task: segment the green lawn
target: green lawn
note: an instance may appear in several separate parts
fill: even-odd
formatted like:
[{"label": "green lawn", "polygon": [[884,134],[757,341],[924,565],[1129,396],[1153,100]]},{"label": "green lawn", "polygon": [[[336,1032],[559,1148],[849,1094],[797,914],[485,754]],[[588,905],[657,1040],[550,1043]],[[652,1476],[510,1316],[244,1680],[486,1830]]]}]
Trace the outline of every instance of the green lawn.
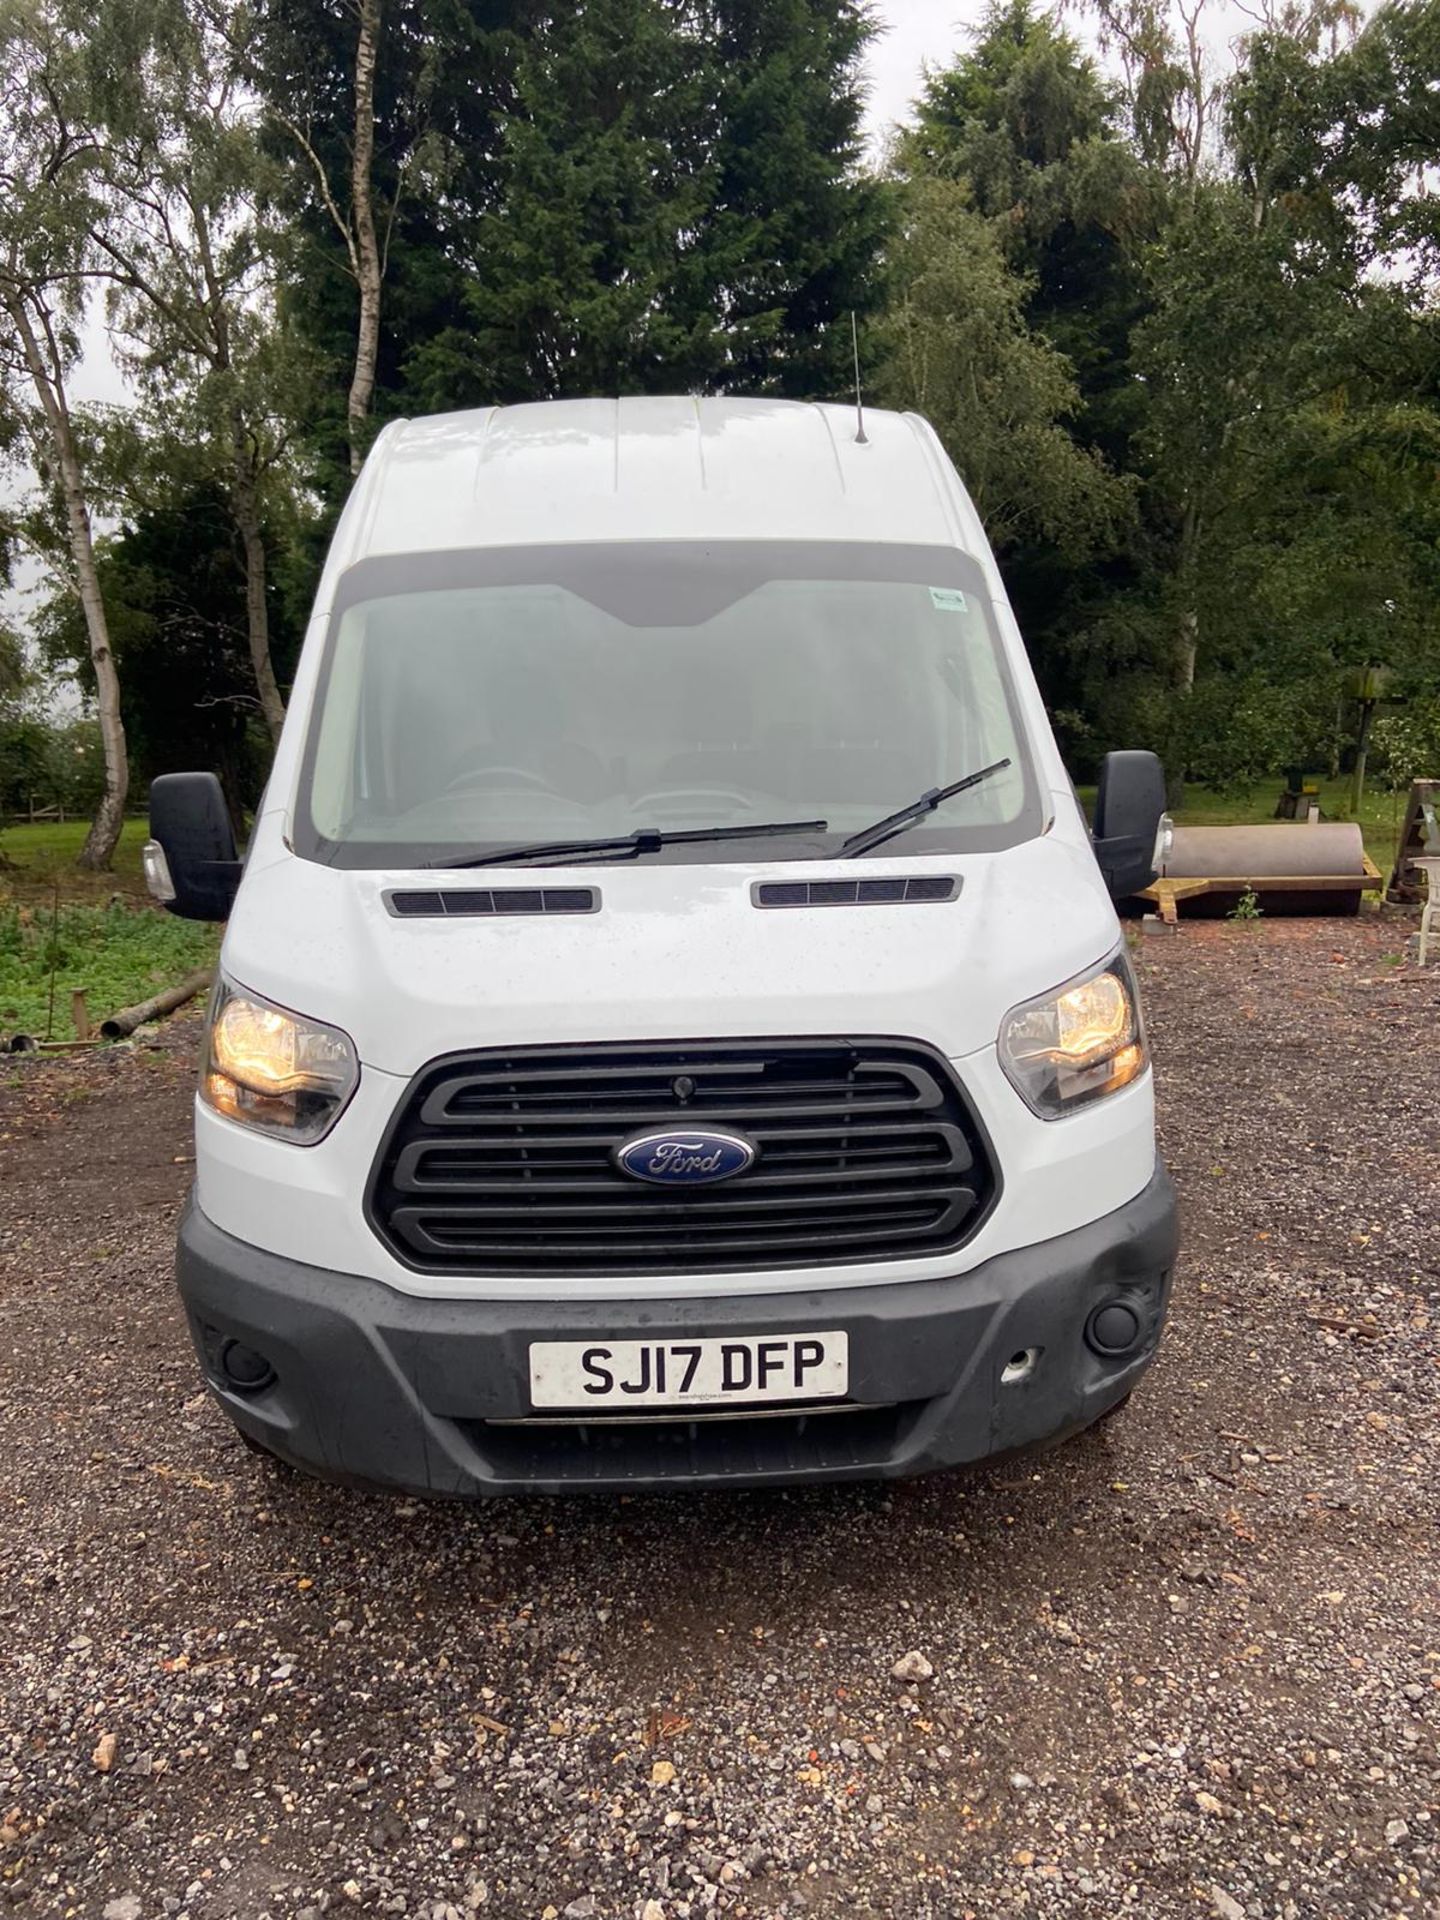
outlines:
[{"label": "green lawn", "polygon": [[[219,929],[174,918],[148,900],[140,867],[140,849],[148,833],[144,820],[127,820],[112,872],[87,875],[74,865],[88,829],[88,822],[22,824],[0,830],[0,1046],[18,1031],[39,1038],[72,1039],[71,991],[84,987],[91,1024],[215,962]],[[54,984],[52,1025],[50,1012],[52,973]]]},{"label": "green lawn", "polygon": [[99,874],[83,873],[75,864],[89,829],[89,820],[72,820],[61,824],[51,821],[0,826],[0,897],[35,898],[51,893],[58,879],[63,899],[107,899],[117,891],[147,899],[139,856],[149,831],[143,818],[126,819],[111,872]]},{"label": "green lawn", "polygon": [[[1278,775],[1252,788],[1218,791],[1187,785],[1183,804],[1175,816],[1178,825],[1221,825],[1258,824],[1271,822],[1285,781]],[[1358,818],[1367,852],[1387,880],[1392,867],[1408,795],[1370,788],[1364,796]],[[1320,785],[1321,816],[1327,820],[1349,819],[1349,778]],[[1094,787],[1079,788],[1082,805],[1093,808]]]}]

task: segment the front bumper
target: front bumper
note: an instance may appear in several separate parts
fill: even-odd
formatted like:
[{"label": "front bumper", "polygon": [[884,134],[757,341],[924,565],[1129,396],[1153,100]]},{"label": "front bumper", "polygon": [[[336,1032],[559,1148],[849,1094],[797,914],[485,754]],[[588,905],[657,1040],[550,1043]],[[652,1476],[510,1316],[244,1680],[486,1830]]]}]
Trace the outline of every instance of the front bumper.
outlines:
[{"label": "front bumper", "polygon": [[[264,1252],[220,1230],[191,1203],[181,1226],[176,1270],[193,1337],[211,1388],[239,1429],[293,1464],[337,1482],[448,1496],[659,1486],[748,1486],[911,1475],[1062,1437],[1086,1427],[1126,1395],[1155,1355],[1178,1241],[1173,1186],[1159,1165],[1146,1189],[1111,1215],[1046,1242],[999,1255],[956,1278],[808,1291],[650,1301],[429,1299]],[[838,1327],[849,1332],[851,1410],[620,1423],[564,1417],[528,1422],[528,1347],[533,1340],[658,1339],[795,1332]],[[1132,1308],[1140,1332],[1125,1354],[1101,1355],[1085,1338],[1095,1309],[1116,1300]],[[232,1341],[267,1360],[274,1377],[243,1391],[224,1372]],[[1024,1378],[1002,1381],[1008,1361],[1027,1350],[1038,1356]]]}]

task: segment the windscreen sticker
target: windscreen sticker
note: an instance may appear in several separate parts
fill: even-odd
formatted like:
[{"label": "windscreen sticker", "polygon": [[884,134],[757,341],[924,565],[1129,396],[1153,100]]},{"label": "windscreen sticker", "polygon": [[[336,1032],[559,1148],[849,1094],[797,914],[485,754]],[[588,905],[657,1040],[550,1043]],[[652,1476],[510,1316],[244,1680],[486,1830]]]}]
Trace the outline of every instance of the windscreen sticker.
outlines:
[{"label": "windscreen sticker", "polygon": [[967,602],[963,592],[956,588],[930,586],[930,593],[933,606],[938,610],[961,613],[967,612]]}]

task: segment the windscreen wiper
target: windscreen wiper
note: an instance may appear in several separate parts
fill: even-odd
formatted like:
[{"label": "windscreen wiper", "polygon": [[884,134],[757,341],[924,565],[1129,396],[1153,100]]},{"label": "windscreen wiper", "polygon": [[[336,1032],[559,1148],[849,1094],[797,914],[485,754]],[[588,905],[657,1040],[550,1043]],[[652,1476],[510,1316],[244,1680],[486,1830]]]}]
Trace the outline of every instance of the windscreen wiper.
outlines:
[{"label": "windscreen wiper", "polygon": [[854,857],[895,836],[951,798],[976,786],[1011,766],[1011,760],[1007,757],[944,787],[930,790],[898,811],[847,838],[840,851],[840,857]]},{"label": "windscreen wiper", "polygon": [[658,851],[662,846],[748,839],[763,836],[791,835],[826,831],[828,823],[824,819],[673,831],[645,828],[623,837],[530,844],[476,856],[425,862],[426,867],[467,868],[552,860],[563,863],[571,859],[605,858],[627,859]]}]

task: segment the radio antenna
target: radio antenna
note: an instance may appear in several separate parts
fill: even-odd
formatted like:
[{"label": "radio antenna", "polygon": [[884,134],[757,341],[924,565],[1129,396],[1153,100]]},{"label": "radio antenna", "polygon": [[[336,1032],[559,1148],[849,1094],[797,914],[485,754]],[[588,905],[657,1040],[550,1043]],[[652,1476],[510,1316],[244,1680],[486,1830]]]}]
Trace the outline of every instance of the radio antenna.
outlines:
[{"label": "radio antenna", "polygon": [[855,310],[851,308],[852,336],[857,422],[857,430],[854,441],[858,444],[868,444],[868,438],[865,430],[860,370],[860,361],[858,341],[858,325]]}]

